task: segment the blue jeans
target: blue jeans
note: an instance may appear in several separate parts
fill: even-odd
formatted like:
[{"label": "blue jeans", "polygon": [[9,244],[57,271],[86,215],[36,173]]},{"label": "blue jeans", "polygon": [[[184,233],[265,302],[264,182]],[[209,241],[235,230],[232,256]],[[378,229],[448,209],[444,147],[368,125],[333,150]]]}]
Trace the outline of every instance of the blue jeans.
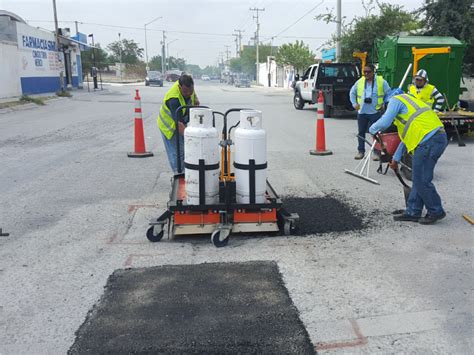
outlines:
[{"label": "blue jeans", "polygon": [[[376,122],[380,117],[380,113],[378,111],[377,113],[371,114],[358,114],[358,119],[357,117],[358,125],[358,135],[365,138],[365,135],[372,124]],[[358,151],[362,153],[365,153],[365,142],[362,138],[358,138]]]},{"label": "blue jeans", "polygon": [[177,151],[177,143],[176,138],[177,132],[170,138],[172,139],[167,139],[165,135],[161,133],[164,144],[167,154],[170,166],[174,173],[174,174],[178,174],[184,172],[184,137],[178,134],[180,142],[180,150],[181,170],[182,171],[178,172]]},{"label": "blue jeans", "polygon": [[432,182],[434,170],[436,163],[445,150],[448,142],[446,133],[442,132],[438,132],[425,142],[421,143],[415,150],[412,161],[412,178],[413,184],[411,192],[408,199],[406,213],[416,217],[421,216],[424,205],[429,215],[438,216],[444,213],[440,196],[438,194],[435,187]]}]

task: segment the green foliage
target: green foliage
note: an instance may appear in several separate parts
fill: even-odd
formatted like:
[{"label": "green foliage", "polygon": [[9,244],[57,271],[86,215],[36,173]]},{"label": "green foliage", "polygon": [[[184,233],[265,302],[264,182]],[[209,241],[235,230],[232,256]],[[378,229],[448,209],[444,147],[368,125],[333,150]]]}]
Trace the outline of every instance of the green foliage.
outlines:
[{"label": "green foliage", "polygon": [[202,70],[198,65],[192,64],[186,64],[185,70],[186,72],[191,74],[196,78],[201,76],[202,74]]},{"label": "green foliage", "polygon": [[151,71],[161,71],[162,69],[162,57],[160,56],[153,56],[149,61],[149,67]]},{"label": "green foliage", "polygon": [[90,74],[91,69],[94,64],[94,53],[95,55],[95,63],[98,68],[102,69],[106,67],[110,64],[110,60],[108,55],[106,51],[102,49],[100,43],[95,44],[96,48],[81,52],[81,59],[83,70],[83,75]]},{"label": "green foliage", "polygon": [[[373,61],[377,61],[376,54],[373,50],[375,40],[382,39],[389,35],[396,35],[401,32],[410,32],[419,29],[421,25],[416,14],[404,10],[403,6],[371,0],[362,2],[366,13],[364,16],[356,16],[348,25],[344,20],[342,24],[341,47],[341,61],[353,61],[352,53],[355,51],[367,51],[369,54],[368,58],[372,58]],[[336,17],[331,13],[316,16],[316,20],[323,20],[327,23],[336,22]],[[337,37],[333,36],[332,40],[326,44],[334,45]],[[379,12],[376,14],[372,13],[375,11]]]},{"label": "green foliage", "polygon": [[423,26],[426,30],[425,35],[442,36],[452,36],[467,43],[467,47],[463,62],[463,70],[466,75],[474,76],[474,10],[472,6],[472,0],[425,0],[424,6],[420,9],[420,13],[424,16],[423,21]]},{"label": "green foliage", "polygon": [[186,67],[186,63],[184,59],[182,58],[176,58],[171,56],[166,58],[168,65],[167,69],[177,69],[183,71],[185,71]]},{"label": "green foliage", "polygon": [[31,97],[26,95],[22,95],[24,96],[21,96],[20,101],[26,103],[34,103],[38,105],[45,105],[44,100],[44,98],[38,97]]},{"label": "green foliage", "polygon": [[72,95],[69,91],[65,90],[61,91],[56,92],[56,95],[59,97],[72,97]]},{"label": "green foliage", "polygon": [[279,49],[276,55],[276,63],[283,65],[291,65],[298,71],[303,70],[310,65],[314,63],[314,54],[310,50],[308,46],[303,43],[305,42],[296,40],[294,44],[290,43],[282,45]]},{"label": "green foliage", "polygon": [[120,62],[120,56],[122,60],[122,63],[131,64],[137,64],[140,60],[143,55],[144,49],[139,47],[137,43],[133,40],[122,39],[121,41],[117,41],[113,42],[106,47],[111,53],[111,59],[115,62]]},{"label": "green foliage", "polygon": [[[233,72],[241,72],[246,73],[252,76],[256,76],[256,50],[255,46],[245,46],[241,53],[239,58],[234,58],[230,60],[230,67]],[[263,63],[267,61],[267,57],[271,55],[276,53],[275,47],[272,47],[268,45],[259,45],[259,62]]]}]

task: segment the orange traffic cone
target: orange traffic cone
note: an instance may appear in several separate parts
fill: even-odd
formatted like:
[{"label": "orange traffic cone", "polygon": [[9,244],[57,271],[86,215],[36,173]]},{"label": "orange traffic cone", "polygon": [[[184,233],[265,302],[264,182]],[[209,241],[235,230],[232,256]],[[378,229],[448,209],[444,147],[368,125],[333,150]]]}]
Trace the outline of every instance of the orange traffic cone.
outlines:
[{"label": "orange traffic cone", "polygon": [[141,103],[141,99],[139,95],[139,91],[137,88],[135,99],[135,119],[134,123],[135,137],[135,151],[133,152],[127,153],[128,157],[132,157],[139,158],[149,157],[153,156],[153,152],[146,152],[144,136],[144,132],[142,116]]},{"label": "orange traffic cone", "polygon": [[325,136],[324,112],[324,100],[322,90],[320,90],[319,93],[317,108],[317,115],[316,138],[316,150],[310,150],[310,155],[331,155],[332,153],[331,151],[326,149]]}]

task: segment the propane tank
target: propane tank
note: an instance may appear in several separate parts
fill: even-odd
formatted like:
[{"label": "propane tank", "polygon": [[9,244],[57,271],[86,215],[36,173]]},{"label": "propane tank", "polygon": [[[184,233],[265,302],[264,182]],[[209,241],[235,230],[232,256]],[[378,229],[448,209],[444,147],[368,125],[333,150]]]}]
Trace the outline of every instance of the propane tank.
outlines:
[{"label": "propane tank", "polygon": [[[255,110],[242,110],[240,113],[240,123],[234,134],[235,153],[234,160],[234,169],[236,185],[236,199],[238,203],[264,203],[265,199],[267,172],[266,132],[262,128],[262,112]],[[252,190],[255,190],[255,201],[251,200]],[[255,177],[255,182],[253,185],[253,176],[253,172]]]},{"label": "propane tank", "polygon": [[194,205],[199,205],[200,201],[199,194],[202,181],[200,181],[200,164],[204,172],[204,204],[214,204],[218,202],[219,184],[219,142],[217,129],[212,125],[213,119],[212,109],[204,108],[190,108],[190,121],[184,132],[185,160],[185,184],[187,196],[187,204]]}]

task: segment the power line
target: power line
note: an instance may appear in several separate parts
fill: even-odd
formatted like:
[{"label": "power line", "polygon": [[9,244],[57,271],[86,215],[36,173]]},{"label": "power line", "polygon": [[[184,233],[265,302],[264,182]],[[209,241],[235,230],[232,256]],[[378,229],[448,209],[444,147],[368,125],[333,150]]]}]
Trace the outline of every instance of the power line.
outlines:
[{"label": "power line", "polygon": [[[315,10],[318,7],[324,3],[324,0],[322,0],[322,1],[312,8],[302,16],[299,18],[293,23],[275,35],[270,37],[271,38],[275,38],[279,36],[281,34],[285,32],[292,27],[302,20],[305,17]],[[298,37],[301,38],[303,37]]]}]

